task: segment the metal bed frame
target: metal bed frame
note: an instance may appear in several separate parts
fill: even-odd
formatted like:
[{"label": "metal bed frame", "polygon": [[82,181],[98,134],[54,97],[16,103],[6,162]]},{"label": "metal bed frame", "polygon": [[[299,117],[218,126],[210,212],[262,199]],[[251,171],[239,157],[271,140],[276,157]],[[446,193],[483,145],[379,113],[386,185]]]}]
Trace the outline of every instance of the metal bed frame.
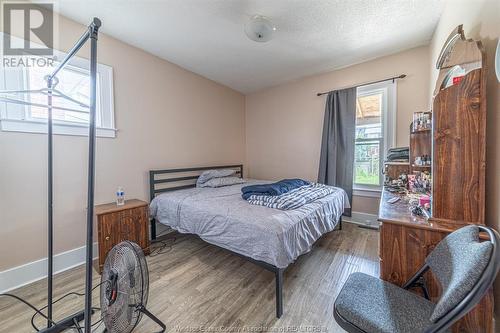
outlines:
[{"label": "metal bed frame", "polygon": [[[192,188],[196,187],[196,181],[202,171],[216,169],[236,169],[236,174],[243,178],[243,165],[231,165],[204,167],[182,168],[158,170],[149,170],[150,200],[152,201],[157,194],[178,190]],[[280,268],[265,262],[256,260],[238,253],[225,249],[226,250],[275,274],[276,302],[276,317],[279,318],[283,315],[283,275],[286,268]],[[156,220],[151,218],[151,239],[155,240],[157,236],[156,229]],[[342,219],[341,216],[338,222],[339,230],[342,230]],[[191,175],[175,176],[177,174],[189,174]],[[169,175],[174,177],[160,177]],[[181,182],[181,185],[174,184]],[[198,173],[195,175],[192,173]]]}]

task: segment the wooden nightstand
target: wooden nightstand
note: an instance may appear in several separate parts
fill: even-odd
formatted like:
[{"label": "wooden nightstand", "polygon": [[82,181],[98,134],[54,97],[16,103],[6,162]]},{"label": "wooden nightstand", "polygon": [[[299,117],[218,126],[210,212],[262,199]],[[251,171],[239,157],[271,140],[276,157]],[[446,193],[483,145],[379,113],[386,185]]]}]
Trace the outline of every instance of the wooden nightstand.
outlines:
[{"label": "wooden nightstand", "polygon": [[149,254],[149,220],[148,203],[137,199],[126,200],[125,204],[117,207],[116,203],[112,203],[95,206],[95,215],[97,222],[99,257],[95,267],[101,274],[107,254],[113,246],[125,240],[129,240],[138,244],[143,250],[146,256]]}]

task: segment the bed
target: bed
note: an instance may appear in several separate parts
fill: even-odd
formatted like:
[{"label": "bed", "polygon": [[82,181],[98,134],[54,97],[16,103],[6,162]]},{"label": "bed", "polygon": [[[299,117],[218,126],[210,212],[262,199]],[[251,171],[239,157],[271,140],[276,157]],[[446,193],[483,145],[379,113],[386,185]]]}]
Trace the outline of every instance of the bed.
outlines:
[{"label": "bed", "polygon": [[196,235],[210,244],[226,249],[274,273],[276,280],[276,317],[281,317],[283,310],[282,286],[284,270],[301,255],[310,251],[315,241],[324,234],[341,226],[341,217],[344,209],[349,207],[347,195],[342,189],[336,189],[333,193],[297,209],[285,211],[251,204],[241,198],[241,187],[253,184],[262,184],[270,181],[248,179],[246,183],[216,188],[196,188],[195,183],[199,173],[206,170],[229,168],[236,169],[239,176],[243,178],[243,165],[238,165],[224,166],[160,170],[150,171],[150,194],[151,198],[150,211],[152,219],[152,239],[156,239],[156,222],[166,225],[181,233]]}]

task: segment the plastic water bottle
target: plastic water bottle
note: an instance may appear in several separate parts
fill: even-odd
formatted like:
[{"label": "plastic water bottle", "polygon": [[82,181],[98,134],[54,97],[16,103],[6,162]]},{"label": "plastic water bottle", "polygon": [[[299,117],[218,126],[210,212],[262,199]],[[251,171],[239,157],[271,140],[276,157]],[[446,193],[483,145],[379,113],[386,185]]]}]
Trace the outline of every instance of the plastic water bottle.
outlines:
[{"label": "plastic water bottle", "polygon": [[116,194],[116,204],[119,206],[124,205],[125,203],[124,191],[122,187],[118,187]]}]

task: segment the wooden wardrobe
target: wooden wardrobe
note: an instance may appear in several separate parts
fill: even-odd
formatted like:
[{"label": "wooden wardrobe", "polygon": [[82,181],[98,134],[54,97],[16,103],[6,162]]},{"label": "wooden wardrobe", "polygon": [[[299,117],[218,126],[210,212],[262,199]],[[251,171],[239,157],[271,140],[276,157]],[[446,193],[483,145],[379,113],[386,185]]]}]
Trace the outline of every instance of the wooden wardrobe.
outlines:
[{"label": "wooden wardrobe", "polygon": [[[381,222],[380,245],[381,278],[401,286],[422,266],[426,257],[442,239],[455,230],[469,224],[484,224],[485,209],[486,125],[486,92],[485,57],[481,42],[466,39],[460,25],[452,33],[444,45],[436,67],[440,70],[434,93],[432,116],[432,217],[426,220],[422,217],[414,216],[409,212],[408,200],[401,199],[397,204],[390,204],[386,201],[395,195],[384,190],[381,199],[379,217]],[[453,332],[493,332],[493,294],[491,290],[474,309],[452,327]],[[440,285],[430,272],[426,272],[426,278],[431,298],[436,301],[441,293]]]},{"label": "wooden wardrobe", "polygon": [[[443,223],[460,224],[484,224],[485,212],[485,179],[486,157],[486,68],[484,51],[480,41],[466,40],[461,25],[456,32],[459,37],[452,47],[448,55],[443,55],[442,63],[434,94],[433,113],[433,196],[432,214],[433,220]],[[448,74],[460,71],[465,71],[466,75],[454,79]],[[458,81],[446,88],[450,80]]]}]

